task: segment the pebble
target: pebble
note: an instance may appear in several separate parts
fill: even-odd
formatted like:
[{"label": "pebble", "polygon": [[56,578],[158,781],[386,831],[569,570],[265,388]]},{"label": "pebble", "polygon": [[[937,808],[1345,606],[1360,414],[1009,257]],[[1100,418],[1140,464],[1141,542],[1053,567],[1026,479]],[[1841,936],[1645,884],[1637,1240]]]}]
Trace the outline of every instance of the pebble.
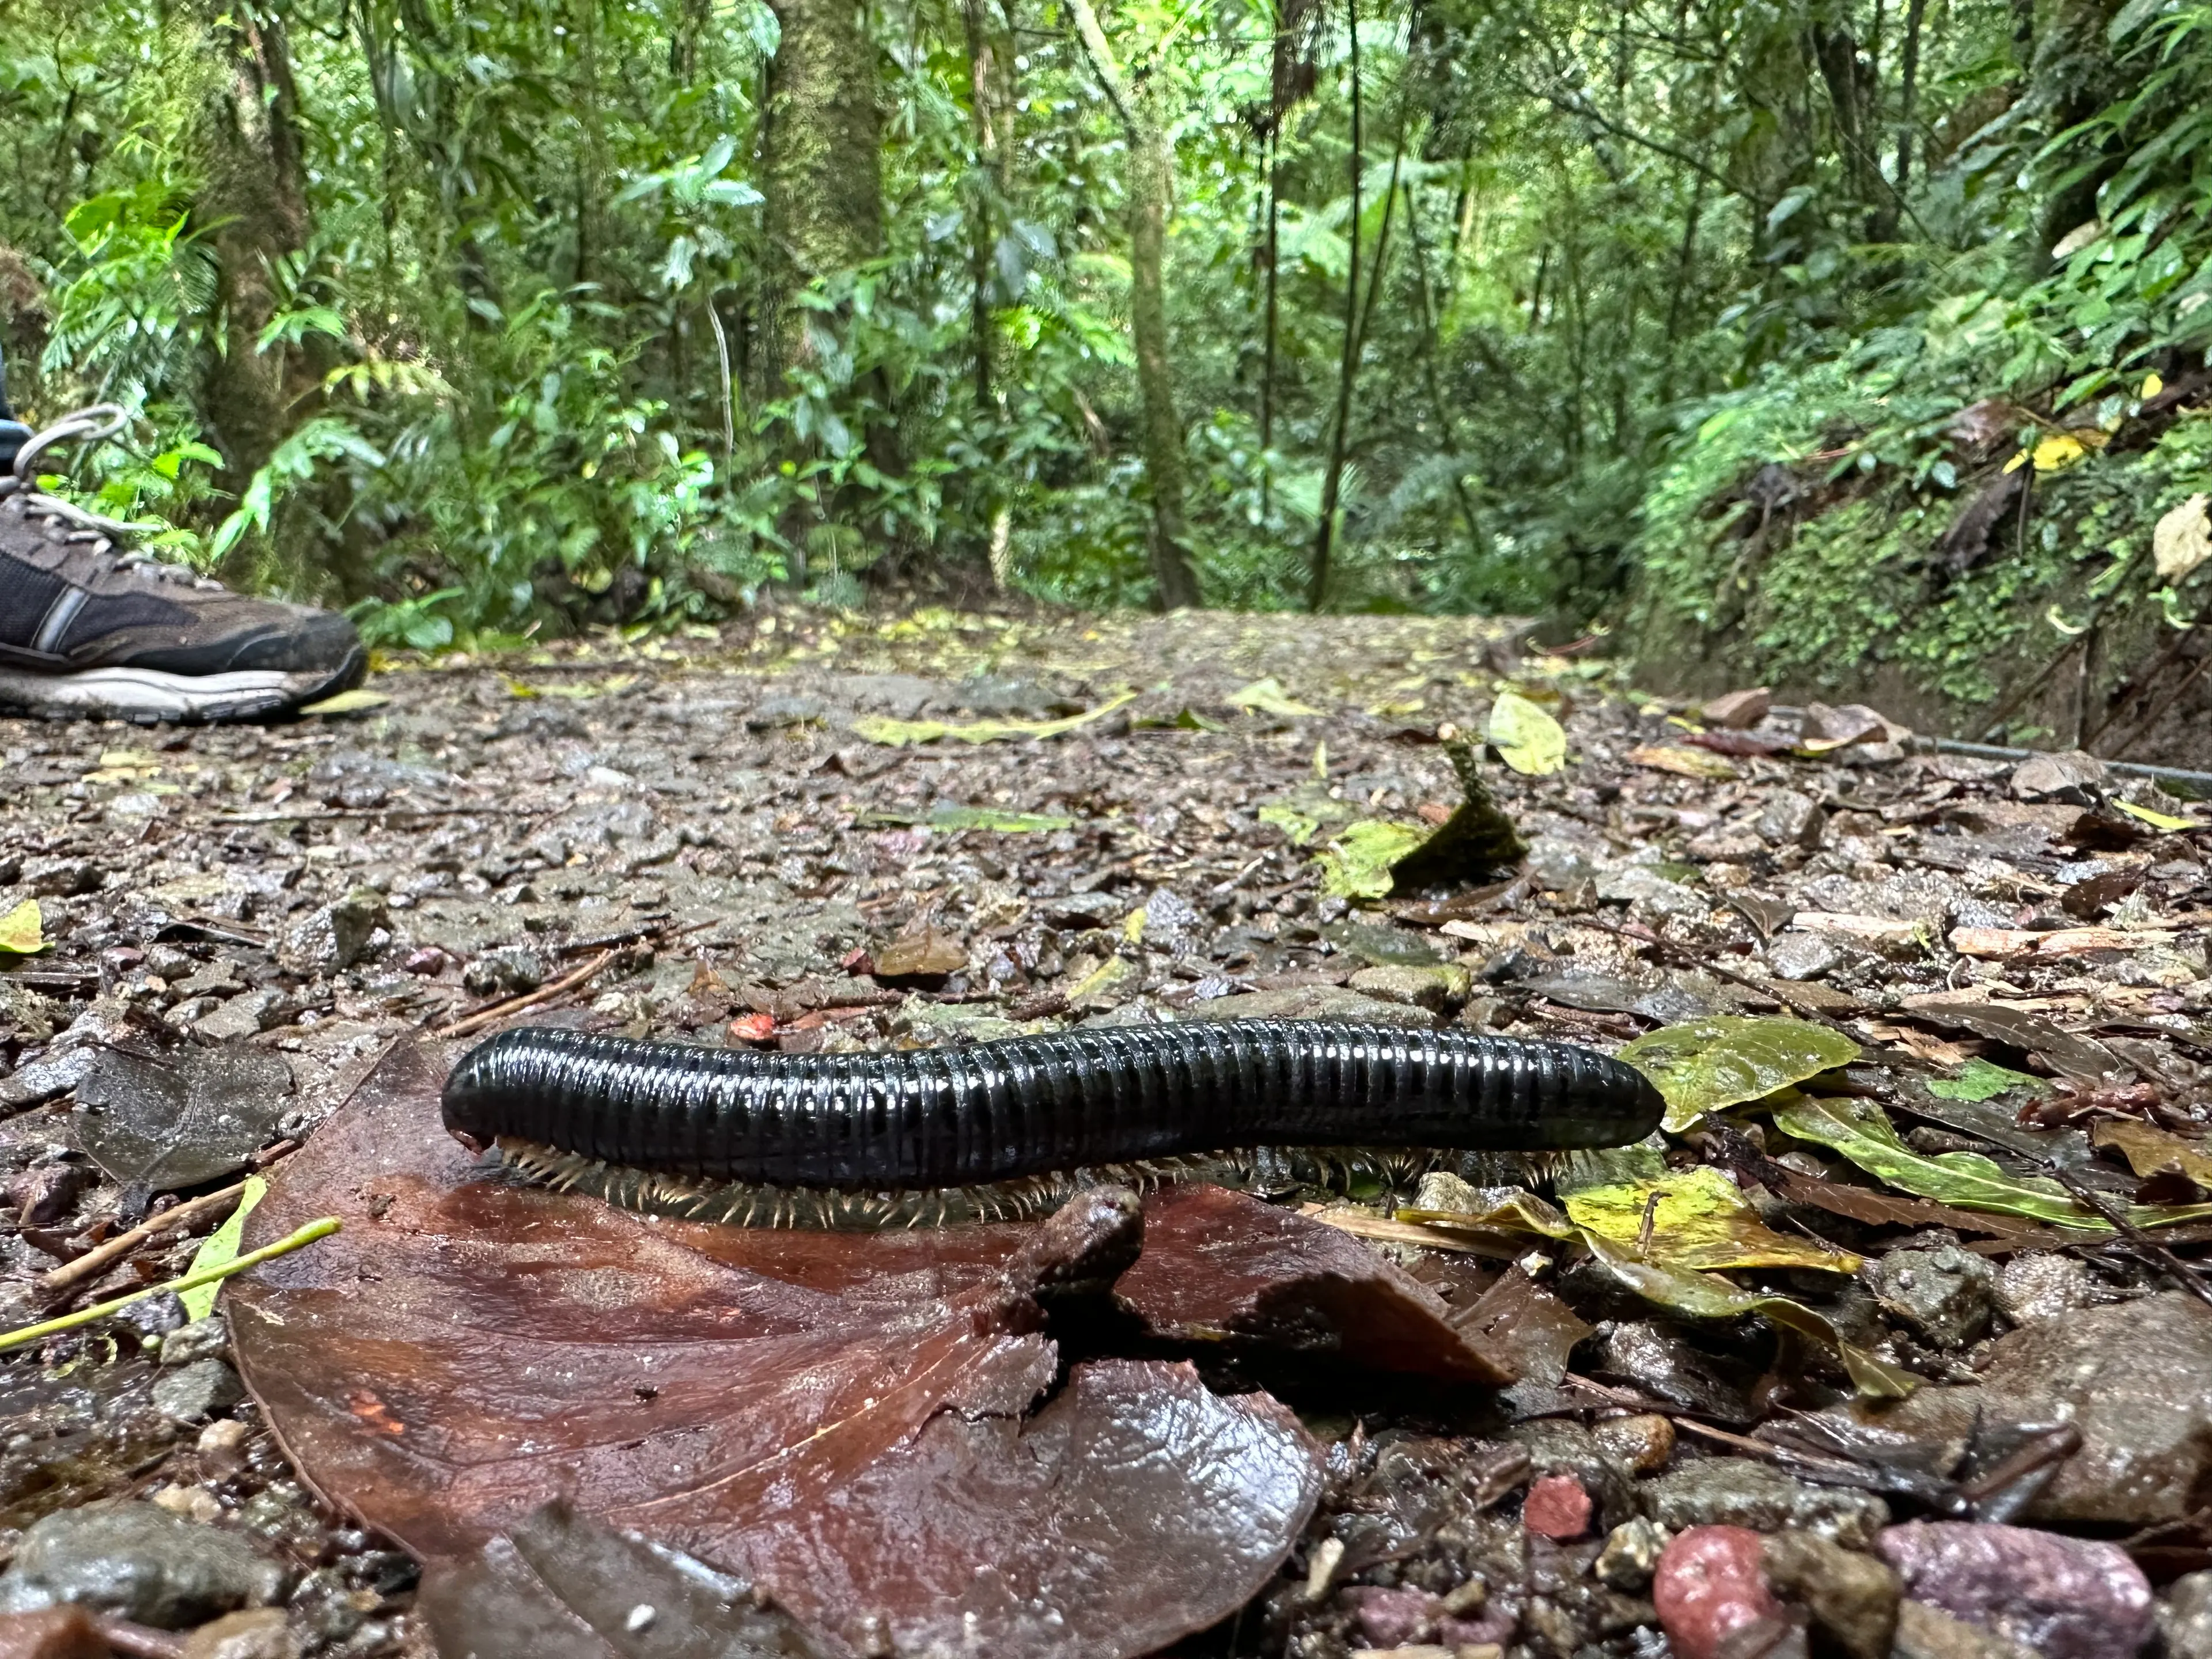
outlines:
[{"label": "pebble", "polygon": [[2212,1569],[2187,1574],[2170,1585],[2166,1600],[2157,1610],[2164,1659],[2212,1659]]},{"label": "pebble", "polygon": [[1654,1412],[1602,1420],[1593,1426],[1592,1435],[1600,1450],[1639,1474],[1651,1474],[1665,1467],[1673,1455],[1677,1435],[1671,1419]]},{"label": "pebble", "polygon": [[1955,1618],[1928,1602],[1907,1600],[1899,1604],[1892,1659],[2039,1659],[2033,1649]]},{"label": "pebble", "polygon": [[356,963],[368,952],[371,937],[386,919],[385,896],[371,889],[358,887],[332,904],[321,907],[285,933],[276,953],[281,967],[305,977],[328,976]]},{"label": "pebble", "polygon": [[1573,1474],[1556,1474],[1541,1476],[1531,1485],[1523,1505],[1523,1523],[1529,1531],[1559,1542],[1583,1537],[1589,1529],[1593,1508],[1589,1495]]},{"label": "pebble", "polygon": [[270,1607],[236,1611],[193,1630],[185,1640],[183,1659],[298,1659],[301,1646],[283,1609]]},{"label": "pebble", "polygon": [[204,1358],[172,1370],[167,1368],[154,1383],[150,1395],[155,1409],[161,1415],[180,1424],[195,1424],[240,1403],[245,1397],[244,1387],[228,1363],[219,1358]]},{"label": "pebble", "polygon": [[1999,1273],[1995,1293],[1997,1308],[2016,1326],[2056,1318],[2096,1305],[2100,1299],[2095,1278],[2087,1263],[2076,1257],[2053,1253],[2027,1253],[2013,1256]]},{"label": "pebble", "polygon": [[1987,1259],[1948,1243],[1932,1249],[1901,1249],[1889,1252],[1868,1267],[1865,1277],[1885,1310],[1905,1322],[1937,1348],[1959,1348],[1978,1338],[1987,1328],[1995,1303],[1996,1273]]},{"label": "pebble", "polygon": [[0,1583],[0,1612],[29,1612],[70,1603],[168,1630],[179,1629],[242,1606],[264,1606],[281,1600],[291,1581],[288,1568],[266,1558],[239,1535],[180,1518],[149,1502],[131,1501],[109,1506],[54,1511],[25,1532]]},{"label": "pebble", "polygon": [[1643,1591],[1651,1582],[1659,1559],[1668,1541],[1666,1534],[1649,1521],[1638,1516],[1611,1529],[1592,1569],[1601,1583],[1626,1594]]},{"label": "pebble", "polygon": [[2153,1635],[2155,1609],[2149,1583],[2125,1552],[2116,1544],[2003,1525],[1960,1522],[1917,1522],[1888,1528],[1877,1542],[1880,1553],[1898,1571],[1908,1595],[2033,1649],[2045,1659],[2130,1659]]},{"label": "pebble", "polygon": [[1729,1638],[1749,1626],[1784,1618],[1784,1611],[1767,1584],[1762,1561],[1762,1540],[1757,1532],[1735,1526],[1695,1526],[1683,1532],[1667,1546],[1656,1564],[1651,1597],[1677,1659],[1717,1659]]},{"label": "pebble", "polygon": [[1352,975],[1348,988],[1356,993],[1437,1012],[1454,1011],[1466,1003],[1472,994],[1473,980],[1468,969],[1455,963],[1430,966],[1389,965],[1364,969]]},{"label": "pebble", "polygon": [[192,1022],[192,1030],[198,1036],[217,1042],[236,1042],[244,1040],[279,1022],[285,1001],[281,994],[270,988],[244,992],[229,999]]},{"label": "pebble", "polygon": [[1887,1659],[1893,1645],[1902,1590],[1897,1572],[1879,1558],[1845,1548],[1808,1532],[1790,1531],[1765,1538],[1762,1559],[1770,1585],[1786,1597],[1806,1607],[1814,1623],[1849,1659]]},{"label": "pebble", "polygon": [[69,1606],[26,1613],[0,1613],[0,1659],[110,1659],[110,1647],[85,1609]]},{"label": "pebble", "polygon": [[1869,1548],[1890,1518],[1886,1503],[1873,1494],[1846,1488],[1818,1486],[1796,1480],[1765,1463],[1735,1458],[1707,1458],[1673,1469],[1644,1484],[1639,1496],[1647,1516],[1672,1531],[1718,1526],[1775,1532],[1798,1527],[1852,1548]]},{"label": "pebble", "polygon": [[172,1328],[164,1337],[161,1347],[161,1362],[164,1367],[182,1366],[210,1358],[220,1358],[225,1352],[228,1340],[227,1323],[221,1316],[213,1316]]},{"label": "pebble", "polygon": [[1824,815],[1818,803],[1809,796],[1786,789],[1770,792],[1754,825],[1759,836],[1771,847],[1797,846],[1812,851],[1819,846]]},{"label": "pebble", "polygon": [[463,975],[464,988],[478,998],[523,994],[538,988],[545,978],[545,963],[537,953],[520,947],[486,952],[469,963]]},{"label": "pebble", "polygon": [[1776,977],[1787,981],[1807,981],[1819,979],[1842,965],[1846,958],[1844,951],[1826,935],[1792,929],[1778,935],[1765,949],[1766,963]]},{"label": "pebble", "polygon": [[1705,898],[1686,885],[1666,878],[1645,866],[1631,865],[1618,868],[1600,878],[1596,894],[1602,902],[1629,903],[1635,910],[1662,917],[1703,916],[1710,908]]}]

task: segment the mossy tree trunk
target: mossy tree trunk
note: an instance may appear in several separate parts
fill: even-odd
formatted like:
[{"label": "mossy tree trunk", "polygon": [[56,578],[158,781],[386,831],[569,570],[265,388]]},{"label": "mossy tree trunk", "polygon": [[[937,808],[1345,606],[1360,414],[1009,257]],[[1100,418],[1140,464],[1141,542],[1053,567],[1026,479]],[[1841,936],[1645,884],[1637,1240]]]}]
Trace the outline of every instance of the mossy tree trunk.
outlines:
[{"label": "mossy tree trunk", "polygon": [[1173,187],[1174,158],[1152,91],[1130,87],[1089,0],[1072,0],[1074,16],[1084,46],[1127,134],[1131,280],[1131,332],[1141,399],[1142,447],[1152,503],[1149,564],[1164,610],[1196,606],[1200,595],[1190,555],[1184,503],[1184,437],[1176,402],[1165,307],[1164,244]]},{"label": "mossy tree trunk", "polygon": [[203,411],[225,461],[221,483],[240,494],[292,428],[305,365],[284,349],[259,349],[259,340],[283,303],[276,264],[307,247],[311,224],[298,127],[298,96],[282,21],[245,3],[210,4],[204,25],[217,64],[204,88],[196,137],[204,182],[194,204],[195,217],[205,225],[217,272],[217,344],[202,385]]}]

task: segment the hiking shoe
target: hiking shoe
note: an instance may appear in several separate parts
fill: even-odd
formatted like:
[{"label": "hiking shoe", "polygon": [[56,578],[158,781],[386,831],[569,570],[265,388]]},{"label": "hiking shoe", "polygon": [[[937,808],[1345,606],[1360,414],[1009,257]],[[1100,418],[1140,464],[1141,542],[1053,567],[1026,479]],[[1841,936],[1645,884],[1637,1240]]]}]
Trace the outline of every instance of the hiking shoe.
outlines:
[{"label": "hiking shoe", "polygon": [[360,684],[367,653],[348,619],[315,608],[238,595],[188,569],[130,550],[136,527],[96,515],[34,489],[36,462],[61,442],[99,441],[122,429],[129,417],[121,409],[105,404],[75,413],[23,441],[10,473],[0,475],[0,713],[114,718],[142,722],[232,720],[267,715],[309,703]]}]

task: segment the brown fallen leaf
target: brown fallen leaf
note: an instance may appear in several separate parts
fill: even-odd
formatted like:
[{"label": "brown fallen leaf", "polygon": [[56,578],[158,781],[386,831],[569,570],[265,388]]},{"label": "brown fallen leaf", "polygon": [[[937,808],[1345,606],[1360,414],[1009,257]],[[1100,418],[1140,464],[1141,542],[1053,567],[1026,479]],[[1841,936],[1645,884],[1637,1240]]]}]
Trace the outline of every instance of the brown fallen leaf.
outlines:
[{"label": "brown fallen leaf", "polygon": [[2094,1039],[2067,1031],[2041,1012],[2017,1006],[1923,996],[1905,998],[1902,1008],[1914,1019],[1948,1029],[1959,1029],[2037,1054],[2060,1074],[2094,1082],[2109,1073],[2131,1075],[2134,1069],[2111,1049]]},{"label": "brown fallen leaf", "polygon": [[1514,1369],[1455,1324],[1441,1298],[1345,1233],[1244,1194],[1212,1186],[1171,1188],[1148,1199],[1145,1208],[1146,1249],[1114,1288],[1160,1337],[1246,1345],[1261,1343],[1284,1352],[1455,1382],[1495,1385],[1513,1381]]},{"label": "brown fallen leaf", "polygon": [[968,950],[956,939],[931,926],[903,934],[875,955],[874,975],[881,980],[944,976],[967,967]]},{"label": "brown fallen leaf", "polygon": [[1845,936],[1884,951],[1917,947],[1926,935],[1923,923],[1891,918],[1851,914],[1800,910],[1791,924],[1798,929]]},{"label": "brown fallen leaf", "polygon": [[438,1124],[443,1057],[409,1045],[395,1050],[278,1176],[249,1228],[248,1249],[325,1212],[346,1222],[329,1243],[234,1283],[228,1303],[240,1368],[303,1479],[328,1500],[430,1559],[465,1558],[559,1495],[599,1524],[639,1532],[751,1583],[809,1626],[862,1650],[958,1649],[1007,1656],[1129,1656],[1152,1651],[1224,1617],[1260,1589],[1299,1534],[1321,1489],[1320,1454],[1289,1413],[1265,1395],[1215,1397],[1187,1364],[1107,1360],[1076,1367],[1048,1407],[1024,1418],[1058,1367],[1032,1289],[1127,1262],[1139,1218],[1127,1193],[1098,1188],[1044,1224],[874,1235],[766,1231],[647,1219],[578,1197],[484,1180]]},{"label": "brown fallen leaf", "polygon": [[2096,1121],[2091,1128],[2092,1144],[2100,1149],[2109,1147],[2119,1152],[2136,1176],[2147,1179],[2162,1175],[2180,1175],[2201,1188],[2212,1189],[2212,1150],[2203,1143],[2130,1119],[2107,1119]]}]

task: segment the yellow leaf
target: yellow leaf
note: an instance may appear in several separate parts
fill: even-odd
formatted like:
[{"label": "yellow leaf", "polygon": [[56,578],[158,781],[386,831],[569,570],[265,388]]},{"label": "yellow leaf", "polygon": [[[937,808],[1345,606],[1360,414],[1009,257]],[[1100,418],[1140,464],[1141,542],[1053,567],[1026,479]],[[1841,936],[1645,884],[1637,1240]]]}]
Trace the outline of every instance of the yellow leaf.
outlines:
[{"label": "yellow leaf", "polygon": [[0,919],[0,951],[20,955],[35,954],[47,947],[42,933],[42,914],[38,902],[35,898],[24,900]]},{"label": "yellow leaf", "polygon": [[1097,720],[1133,700],[1137,694],[1130,690],[1082,714],[1046,721],[989,720],[959,725],[935,721],[902,720],[870,716],[855,721],[851,729],[864,739],[893,747],[951,739],[975,744],[1001,739],[1054,737]]},{"label": "yellow leaf", "polygon": [[1543,776],[1559,772],[1566,763],[1566,738],[1561,725],[1542,708],[1511,690],[1498,692],[1487,719],[1485,737],[1510,769],[1525,775]]},{"label": "yellow leaf", "polygon": [[2185,830],[2198,827],[2192,821],[2159,812],[2125,800],[2115,799],[2112,804],[2124,812],[2155,829],[2170,833]]},{"label": "yellow leaf", "polygon": [[2008,475],[2018,470],[2029,460],[2029,452],[2022,449],[2008,459],[2002,470],[2003,473]]},{"label": "yellow leaf", "polygon": [[2148,400],[2157,396],[2164,388],[2163,380],[2155,371],[2147,374],[2139,392],[2139,399]]},{"label": "yellow leaf", "polygon": [[[267,1180],[258,1175],[246,1176],[238,1205],[222,1225],[198,1246],[186,1275],[191,1278],[222,1267],[236,1259],[246,1218],[267,1191]],[[195,1321],[210,1316],[222,1286],[220,1281],[198,1285],[179,1294],[188,1317]]]},{"label": "yellow leaf", "polygon": [[1276,679],[1271,677],[1253,683],[1230,695],[1226,701],[1232,706],[1246,711],[1294,717],[1319,715],[1322,711],[1291,697]]},{"label": "yellow leaf", "polygon": [[1643,745],[1631,750],[1627,757],[1632,763],[1686,777],[1701,780],[1732,780],[1740,775],[1737,769],[1727,757],[1703,749],[1657,745]]},{"label": "yellow leaf", "polygon": [[356,688],[301,708],[300,713],[311,715],[331,715],[357,712],[386,705],[392,700],[388,695],[363,689]]},{"label": "yellow leaf", "polygon": [[1650,1180],[1589,1187],[1566,1194],[1562,1201],[1574,1223],[1616,1243],[1635,1246],[1643,1239],[1648,1214],[1650,1234],[1644,1258],[1660,1266],[1691,1271],[1797,1267],[1846,1273],[1856,1272],[1862,1259],[1807,1238],[1784,1235],[1768,1228],[1734,1182],[1719,1170],[1700,1165]]},{"label": "yellow leaf", "polygon": [[2202,1188],[2212,1190],[2212,1153],[2202,1141],[2186,1139],[2135,1120],[2102,1120],[2092,1126],[2091,1139],[2095,1146],[2118,1148],[2137,1176],[2147,1179],[2160,1174],[2179,1173]]},{"label": "yellow leaf", "polygon": [[2033,453],[2033,465],[2039,472],[2051,472],[2059,471],[2078,460],[2085,452],[2083,443],[2077,438],[2069,434],[2055,434],[2044,437],[2035,447]]}]

